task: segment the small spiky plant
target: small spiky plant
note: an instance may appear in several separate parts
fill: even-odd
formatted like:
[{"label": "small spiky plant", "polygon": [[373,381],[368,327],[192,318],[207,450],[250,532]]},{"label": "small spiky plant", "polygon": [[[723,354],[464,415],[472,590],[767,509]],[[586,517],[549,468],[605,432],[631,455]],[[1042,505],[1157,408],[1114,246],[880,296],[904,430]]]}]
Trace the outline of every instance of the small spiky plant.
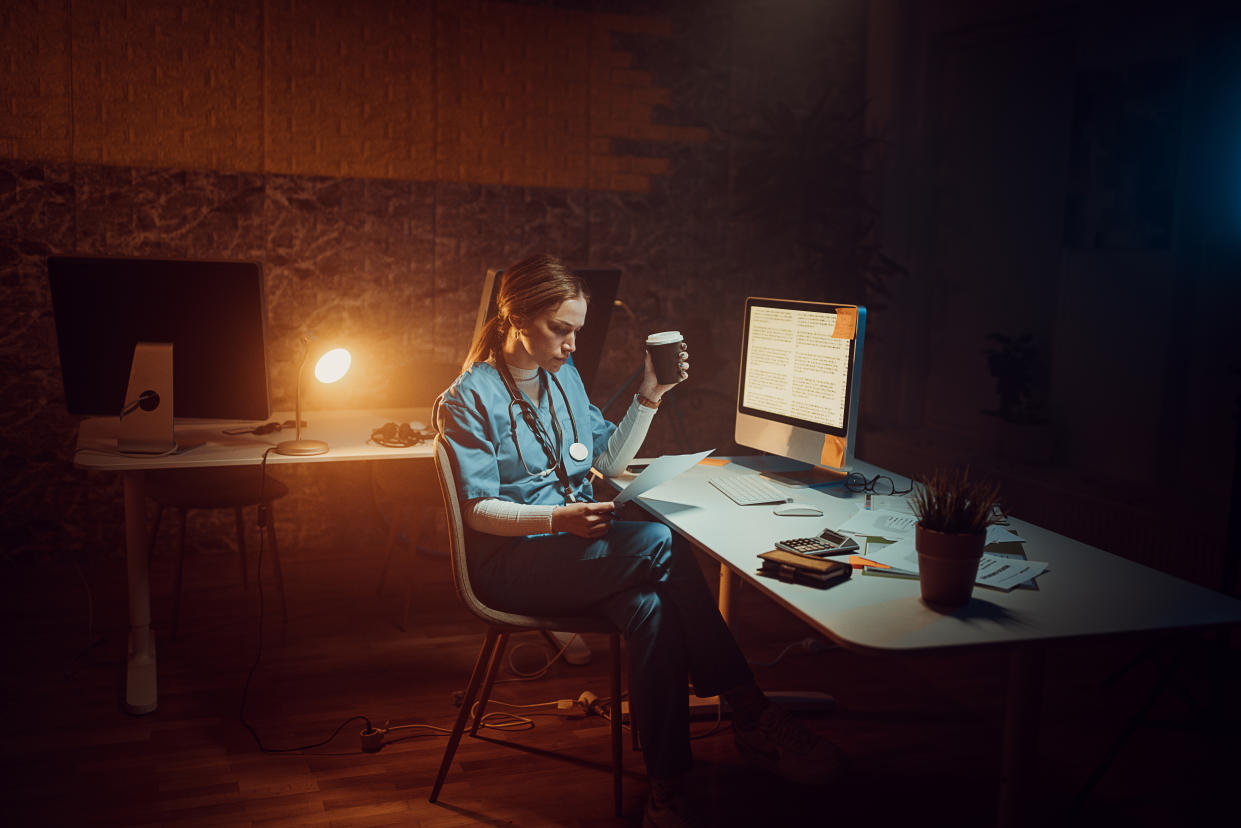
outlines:
[{"label": "small spiky plant", "polygon": [[974,534],[985,530],[987,526],[1001,522],[997,483],[970,479],[969,467],[944,470],[937,470],[925,478],[912,496],[912,509],[920,524],[926,529],[951,534]]}]

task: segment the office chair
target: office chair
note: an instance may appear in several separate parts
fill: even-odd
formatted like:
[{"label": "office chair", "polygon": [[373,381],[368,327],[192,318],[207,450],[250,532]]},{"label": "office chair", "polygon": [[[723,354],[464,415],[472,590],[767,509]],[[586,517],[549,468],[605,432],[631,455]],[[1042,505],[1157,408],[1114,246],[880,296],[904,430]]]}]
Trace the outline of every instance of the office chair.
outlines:
[{"label": "office chair", "polygon": [[269,477],[263,482],[259,470],[254,467],[219,467],[215,468],[154,470],[146,472],[147,496],[158,505],[148,546],[148,558],[153,556],[165,507],[177,509],[180,516],[174,603],[171,635],[174,640],[178,632],[183,578],[185,543],[188,511],[198,509],[232,509],[234,513],[242,581],[248,590],[245,536],[244,508],[264,504],[269,508],[266,529],[280,598],[282,619],[287,624],[287,610],[283,578],[271,508],[273,502],[287,495],[289,490],[283,483]]},{"label": "office chair", "polygon": [[470,736],[476,736],[494,680],[506,646],[508,635],[515,632],[562,630],[609,633],[611,645],[611,735],[614,805],[616,816],[622,816],[621,660],[619,632],[605,621],[595,618],[534,617],[503,612],[488,607],[473,592],[468,571],[464,531],[456,481],[455,459],[448,444],[438,435],[435,440],[435,464],[443,496],[449,530],[452,570],[458,595],[467,608],[487,625],[486,636],[472,673],[429,798],[430,803],[437,800],[476,698],[478,709],[470,727]]}]

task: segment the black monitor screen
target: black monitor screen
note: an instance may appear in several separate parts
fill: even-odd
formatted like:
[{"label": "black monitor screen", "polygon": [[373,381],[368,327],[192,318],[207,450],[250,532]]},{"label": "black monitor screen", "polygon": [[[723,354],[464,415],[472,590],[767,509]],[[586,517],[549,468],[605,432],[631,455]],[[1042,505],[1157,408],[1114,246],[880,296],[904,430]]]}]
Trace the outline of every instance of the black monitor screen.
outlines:
[{"label": "black monitor screen", "polygon": [[174,415],[179,418],[246,420],[266,419],[270,413],[265,336],[265,312],[261,266],[255,262],[66,257],[49,257],[48,270],[68,412],[83,415],[117,415],[122,408],[136,342],[167,342],[173,344]]}]

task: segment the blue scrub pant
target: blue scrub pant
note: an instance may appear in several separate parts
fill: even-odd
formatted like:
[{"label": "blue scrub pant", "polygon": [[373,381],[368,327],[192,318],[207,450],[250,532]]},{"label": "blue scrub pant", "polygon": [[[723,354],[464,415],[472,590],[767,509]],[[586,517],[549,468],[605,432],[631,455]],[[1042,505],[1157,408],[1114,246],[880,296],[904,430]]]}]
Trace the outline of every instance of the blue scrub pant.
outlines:
[{"label": "blue scrub pant", "polygon": [[500,610],[523,614],[559,616],[588,615],[606,618],[625,636],[628,649],[631,710],[639,729],[647,771],[652,776],[675,776],[687,770],[691,763],[686,675],[692,678],[696,695],[706,697],[736,688],[754,680],[744,657],[723,619],[691,551],[673,544],[670,530],[661,523],[615,521],[604,538],[588,539],[565,533],[518,538],[494,548],[471,548],[470,569],[475,590],[488,605]]}]

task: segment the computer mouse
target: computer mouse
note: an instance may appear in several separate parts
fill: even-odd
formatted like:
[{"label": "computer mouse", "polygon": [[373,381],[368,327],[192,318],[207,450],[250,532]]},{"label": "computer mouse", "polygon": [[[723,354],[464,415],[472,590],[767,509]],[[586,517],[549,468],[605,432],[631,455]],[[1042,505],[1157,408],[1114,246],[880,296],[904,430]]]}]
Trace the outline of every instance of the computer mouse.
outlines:
[{"label": "computer mouse", "polygon": [[776,507],[773,511],[774,514],[780,516],[804,516],[817,517],[823,515],[823,511],[816,507],[810,505],[798,503],[787,503]]}]

